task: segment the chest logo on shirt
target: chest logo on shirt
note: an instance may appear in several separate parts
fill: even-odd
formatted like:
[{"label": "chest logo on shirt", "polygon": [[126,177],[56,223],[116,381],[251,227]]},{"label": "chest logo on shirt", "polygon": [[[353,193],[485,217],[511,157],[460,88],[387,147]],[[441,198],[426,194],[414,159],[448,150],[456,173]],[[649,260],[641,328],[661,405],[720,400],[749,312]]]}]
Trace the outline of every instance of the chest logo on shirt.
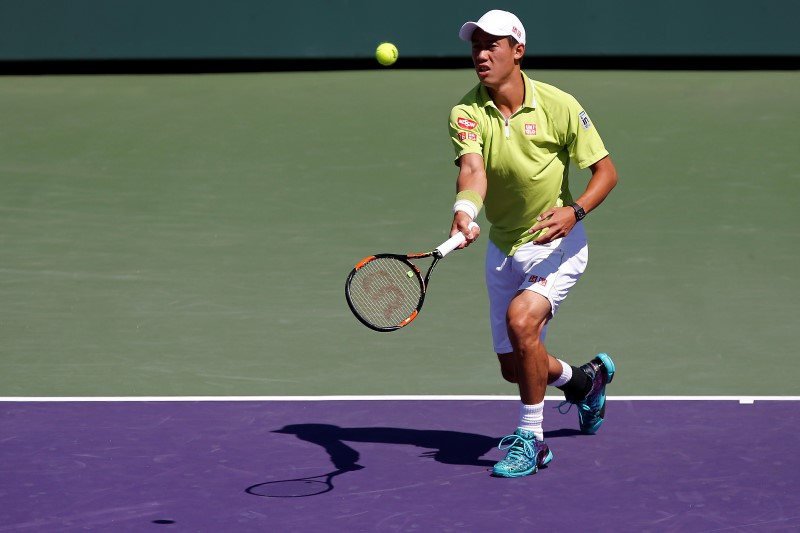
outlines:
[{"label": "chest logo on shirt", "polygon": [[591,123],[589,118],[586,112],[582,110],[579,114],[579,118],[581,125],[584,130],[588,130],[591,126]]},{"label": "chest logo on shirt", "polygon": [[535,136],[537,133],[537,126],[534,122],[533,124],[525,124],[525,135],[531,136]]},{"label": "chest logo on shirt", "polygon": [[457,119],[457,123],[459,127],[469,130],[473,130],[477,125],[475,121],[465,118],[460,117]]}]

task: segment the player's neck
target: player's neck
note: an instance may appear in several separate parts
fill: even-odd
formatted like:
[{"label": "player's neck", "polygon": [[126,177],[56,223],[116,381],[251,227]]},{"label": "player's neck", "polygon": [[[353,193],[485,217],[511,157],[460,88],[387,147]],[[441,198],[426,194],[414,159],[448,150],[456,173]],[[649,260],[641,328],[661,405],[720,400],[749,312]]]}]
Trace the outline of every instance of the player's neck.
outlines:
[{"label": "player's neck", "polygon": [[524,102],[525,96],[525,85],[524,80],[519,70],[515,70],[512,75],[494,88],[487,87],[489,94],[498,110],[506,117],[509,117],[521,108]]}]

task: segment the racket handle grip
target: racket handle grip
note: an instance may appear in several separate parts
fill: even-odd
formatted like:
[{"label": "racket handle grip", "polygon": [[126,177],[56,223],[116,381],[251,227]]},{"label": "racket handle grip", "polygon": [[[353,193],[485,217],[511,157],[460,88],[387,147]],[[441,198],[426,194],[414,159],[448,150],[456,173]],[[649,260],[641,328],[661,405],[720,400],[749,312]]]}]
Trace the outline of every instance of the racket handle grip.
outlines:
[{"label": "racket handle grip", "polygon": [[[435,253],[438,257],[442,258],[466,241],[466,238],[462,232],[458,232],[436,248]],[[471,229],[479,227],[475,222],[470,222],[468,227]]]}]

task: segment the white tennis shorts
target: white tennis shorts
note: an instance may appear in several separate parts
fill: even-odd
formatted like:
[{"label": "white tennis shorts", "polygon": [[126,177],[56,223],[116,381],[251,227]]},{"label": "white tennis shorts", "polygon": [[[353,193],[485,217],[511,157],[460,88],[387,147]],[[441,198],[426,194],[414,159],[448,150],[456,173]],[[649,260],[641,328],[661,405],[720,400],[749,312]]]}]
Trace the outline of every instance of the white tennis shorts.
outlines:
[{"label": "white tennis shorts", "polygon": [[506,326],[506,312],[511,301],[520,290],[529,290],[540,294],[549,300],[551,307],[551,318],[585,270],[588,262],[588,247],[586,235],[582,222],[578,222],[567,236],[544,245],[528,243],[517,249],[513,256],[508,256],[497,248],[491,241],[488,243],[485,266],[485,275],[490,304],[490,318],[495,353],[500,354],[513,352]]}]

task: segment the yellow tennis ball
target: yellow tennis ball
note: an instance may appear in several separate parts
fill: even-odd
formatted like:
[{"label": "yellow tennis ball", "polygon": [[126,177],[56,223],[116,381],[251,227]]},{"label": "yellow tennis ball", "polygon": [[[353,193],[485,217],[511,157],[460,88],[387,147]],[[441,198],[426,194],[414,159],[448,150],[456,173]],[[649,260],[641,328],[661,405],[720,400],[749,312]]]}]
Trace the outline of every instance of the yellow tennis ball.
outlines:
[{"label": "yellow tennis ball", "polygon": [[376,59],[381,65],[388,66],[394,64],[398,58],[398,50],[394,44],[386,42],[384,42],[377,47],[375,54]]}]

